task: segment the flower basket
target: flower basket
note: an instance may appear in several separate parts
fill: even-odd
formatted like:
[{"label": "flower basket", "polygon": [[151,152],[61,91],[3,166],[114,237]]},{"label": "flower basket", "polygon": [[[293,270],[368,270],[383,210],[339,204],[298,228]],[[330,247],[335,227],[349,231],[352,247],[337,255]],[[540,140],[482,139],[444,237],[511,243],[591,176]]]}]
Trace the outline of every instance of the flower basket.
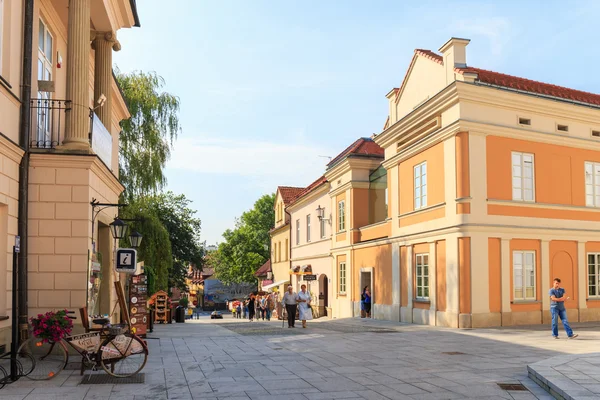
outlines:
[{"label": "flower basket", "polygon": [[48,312],[45,314],[40,314],[36,317],[32,317],[30,320],[32,327],[32,332],[34,336],[40,339],[44,342],[57,342],[66,336],[70,335],[73,325],[72,320],[67,315],[67,310],[61,310],[56,312]]}]

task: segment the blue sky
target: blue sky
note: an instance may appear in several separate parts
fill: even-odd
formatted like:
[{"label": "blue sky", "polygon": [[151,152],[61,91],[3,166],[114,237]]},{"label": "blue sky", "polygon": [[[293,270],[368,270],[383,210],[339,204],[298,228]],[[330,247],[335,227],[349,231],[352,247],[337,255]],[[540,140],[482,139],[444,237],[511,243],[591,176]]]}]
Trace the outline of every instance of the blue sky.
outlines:
[{"label": "blue sky", "polygon": [[334,156],[359,137],[379,133],[387,116],[386,92],[401,83],[415,48],[436,50],[452,36],[470,38],[466,59],[469,65],[597,93],[600,87],[597,17],[600,13],[600,1],[570,1],[568,8],[565,1],[418,1],[260,1],[137,0],[142,27],[118,32],[123,49],[114,55],[114,63],[123,71],[155,71],[165,79],[167,91],[181,99],[180,119],[182,131],[166,169],[168,188],[191,199],[202,221],[202,237],[209,245],[221,241],[221,234],[263,194],[275,191],[278,185],[306,186],[321,175],[328,160],[320,156]]}]

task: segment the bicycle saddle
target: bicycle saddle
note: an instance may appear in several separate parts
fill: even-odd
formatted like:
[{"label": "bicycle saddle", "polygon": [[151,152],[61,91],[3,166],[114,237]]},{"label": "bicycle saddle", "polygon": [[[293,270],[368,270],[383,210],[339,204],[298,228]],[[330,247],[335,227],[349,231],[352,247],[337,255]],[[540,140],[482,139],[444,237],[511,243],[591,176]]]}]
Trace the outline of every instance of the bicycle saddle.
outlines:
[{"label": "bicycle saddle", "polygon": [[99,319],[94,319],[91,321],[95,324],[101,325],[105,325],[109,323],[110,322],[109,319],[105,318],[97,318]]}]

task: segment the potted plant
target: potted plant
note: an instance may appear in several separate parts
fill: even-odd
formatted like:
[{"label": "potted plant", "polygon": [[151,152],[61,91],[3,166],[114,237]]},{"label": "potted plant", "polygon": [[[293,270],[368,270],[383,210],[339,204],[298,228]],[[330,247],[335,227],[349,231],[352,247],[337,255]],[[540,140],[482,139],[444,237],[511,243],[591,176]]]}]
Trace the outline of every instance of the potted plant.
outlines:
[{"label": "potted plant", "polygon": [[189,302],[188,298],[181,298],[179,301],[179,305],[185,308],[187,308],[189,303]]},{"label": "potted plant", "polygon": [[33,334],[36,337],[42,339],[43,342],[58,342],[64,337],[70,335],[73,325],[72,320],[67,315],[67,310],[60,310],[56,312],[48,312],[45,314],[40,314],[36,317],[32,317],[30,321],[32,326]]}]

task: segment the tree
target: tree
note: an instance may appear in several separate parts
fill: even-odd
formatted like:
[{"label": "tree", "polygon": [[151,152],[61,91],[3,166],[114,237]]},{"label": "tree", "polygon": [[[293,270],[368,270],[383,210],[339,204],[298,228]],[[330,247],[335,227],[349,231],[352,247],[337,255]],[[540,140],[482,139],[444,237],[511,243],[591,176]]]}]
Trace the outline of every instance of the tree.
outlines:
[{"label": "tree", "polygon": [[148,194],[155,194],[163,188],[166,183],[163,169],[170,156],[173,143],[180,130],[178,114],[180,104],[178,97],[162,91],[165,81],[154,72],[145,73],[137,71],[127,74],[121,73],[117,68],[116,77],[131,115],[129,119],[121,122],[122,132],[120,136],[119,171],[121,183],[126,187],[123,196],[126,201],[131,202],[135,197]]},{"label": "tree", "polygon": [[275,194],[261,196],[255,203],[253,209],[243,213],[240,219],[236,221],[236,226],[234,230],[226,230],[223,235],[225,242],[221,243],[215,255],[213,263],[218,279],[227,284],[247,282],[252,284],[255,280],[254,272],[270,258],[270,236],[269,231],[274,226],[274,205]]},{"label": "tree", "polygon": [[169,288],[176,287],[184,291],[187,290],[185,281],[188,266],[192,264],[201,270],[203,262],[203,250],[200,240],[201,223],[200,219],[194,217],[196,211],[189,207],[191,200],[187,199],[185,195],[176,195],[170,191],[168,192],[147,198],[148,204],[156,216],[168,232],[171,246],[173,261],[173,265],[169,275]]}]

